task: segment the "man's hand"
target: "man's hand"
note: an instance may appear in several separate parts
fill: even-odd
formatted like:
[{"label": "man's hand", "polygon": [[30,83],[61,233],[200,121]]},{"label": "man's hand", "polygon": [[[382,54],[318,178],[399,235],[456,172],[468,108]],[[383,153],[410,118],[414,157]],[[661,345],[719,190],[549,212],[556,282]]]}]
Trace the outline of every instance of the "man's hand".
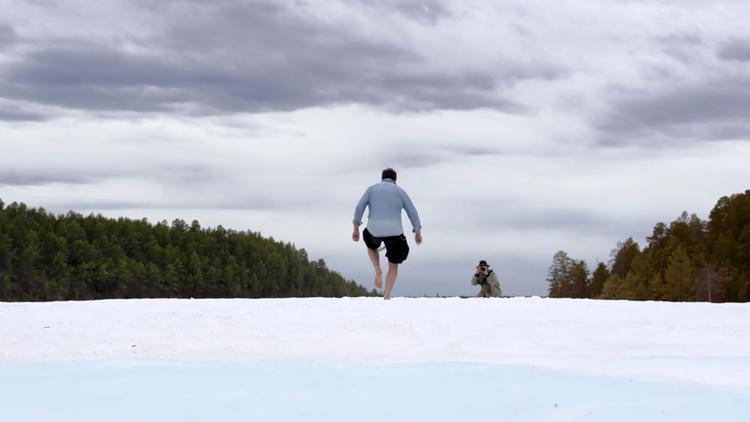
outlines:
[{"label": "man's hand", "polygon": [[352,235],[352,239],[354,242],[358,242],[360,238],[359,226],[354,226],[353,232]]},{"label": "man's hand", "polygon": [[417,231],[415,235],[415,241],[417,245],[420,245],[422,242],[422,238],[421,231]]}]

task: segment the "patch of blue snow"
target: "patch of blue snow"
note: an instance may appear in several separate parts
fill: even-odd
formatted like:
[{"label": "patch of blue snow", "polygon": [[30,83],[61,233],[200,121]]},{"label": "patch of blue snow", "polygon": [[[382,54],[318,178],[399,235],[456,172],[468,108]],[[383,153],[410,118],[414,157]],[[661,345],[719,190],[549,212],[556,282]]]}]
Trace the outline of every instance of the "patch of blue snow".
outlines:
[{"label": "patch of blue snow", "polygon": [[0,364],[0,406],[3,421],[274,421],[473,421],[630,421],[637,420],[660,421],[750,420],[750,391],[701,385],[640,382],[519,366],[494,366],[463,364],[438,364],[332,367],[283,364],[168,362],[87,362],[79,363]]}]

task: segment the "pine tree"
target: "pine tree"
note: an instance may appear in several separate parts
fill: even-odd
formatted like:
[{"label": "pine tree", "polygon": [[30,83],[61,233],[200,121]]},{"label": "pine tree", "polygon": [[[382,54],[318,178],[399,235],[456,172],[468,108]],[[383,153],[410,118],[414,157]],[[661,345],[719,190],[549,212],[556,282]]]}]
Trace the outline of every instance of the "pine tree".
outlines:
[{"label": "pine tree", "polygon": [[726,285],[728,284],[729,278],[725,270],[721,273],[713,271],[706,265],[705,265],[696,272],[697,283],[696,284],[696,300],[700,301],[715,302],[724,302],[726,297],[725,292]]},{"label": "pine tree", "polygon": [[547,280],[549,284],[549,288],[548,293],[549,297],[570,297],[573,290],[572,286],[573,284],[571,275],[571,271],[574,263],[573,261],[566,252],[561,250],[554,255],[552,265],[549,267]]},{"label": "pine tree", "polygon": [[623,281],[617,273],[612,273],[605,282],[601,293],[597,298],[604,299],[621,299],[623,295],[622,296],[623,286]]},{"label": "pine tree", "polygon": [[731,301],[745,301],[750,300],[748,285],[748,274],[750,274],[750,189],[743,193],[722,197],[711,211],[707,225],[707,231],[706,248],[708,260],[714,268],[726,268],[729,273],[729,280],[726,287],[726,300]]},{"label": "pine tree", "polygon": [[631,237],[622,242],[618,242],[617,248],[611,251],[612,260],[611,265],[611,272],[617,274],[621,280],[625,278],[630,270],[633,261],[640,252],[639,245]]},{"label": "pine tree", "polygon": [[574,261],[574,262],[571,268],[570,275],[572,283],[572,293],[571,297],[578,298],[589,298],[590,284],[589,276],[590,272],[585,262],[582,260],[580,261]]},{"label": "pine tree", "polygon": [[603,289],[604,284],[609,277],[610,273],[605,264],[600,262],[592,275],[591,282],[589,297],[594,298],[598,297],[601,293]]},{"label": "pine tree", "polygon": [[674,301],[693,301],[695,298],[694,290],[695,280],[693,268],[685,250],[680,245],[674,251],[669,260],[669,265],[666,270],[665,277],[666,299]]}]

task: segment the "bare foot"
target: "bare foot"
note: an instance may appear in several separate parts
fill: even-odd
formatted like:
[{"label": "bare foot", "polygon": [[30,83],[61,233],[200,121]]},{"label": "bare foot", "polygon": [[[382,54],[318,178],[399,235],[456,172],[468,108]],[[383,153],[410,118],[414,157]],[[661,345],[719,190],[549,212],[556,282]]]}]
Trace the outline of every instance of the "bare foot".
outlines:
[{"label": "bare foot", "polygon": [[391,293],[390,291],[386,291],[385,293],[384,291],[384,299],[386,300],[390,300],[391,298]]},{"label": "bare foot", "polygon": [[376,270],[375,285],[376,288],[382,288],[383,284],[382,277],[382,270]]}]

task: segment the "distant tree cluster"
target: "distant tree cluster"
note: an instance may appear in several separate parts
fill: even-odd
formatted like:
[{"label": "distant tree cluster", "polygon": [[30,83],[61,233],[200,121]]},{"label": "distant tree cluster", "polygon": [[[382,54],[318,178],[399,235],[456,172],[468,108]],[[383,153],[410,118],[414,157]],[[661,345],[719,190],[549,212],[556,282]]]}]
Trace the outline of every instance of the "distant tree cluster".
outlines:
[{"label": "distant tree cluster", "polygon": [[657,223],[643,250],[632,238],[618,243],[617,248],[612,251],[609,266],[599,263],[594,272],[590,272],[585,262],[571,259],[565,251],[559,251],[554,257],[548,273],[549,297],[681,301],[742,302],[750,301],[750,189],[743,193],[721,198],[711,212],[707,222],[685,212],[671,224]]},{"label": "distant tree cluster", "polygon": [[323,260],[310,261],[304,249],[296,249],[291,243],[282,243],[253,232],[227,230],[220,226],[214,229],[203,229],[196,220],[189,225],[181,220],[151,224],[146,220],[112,219],[97,215],[83,216],[73,212],[58,217],[42,209],[31,209],[23,204],[14,203],[7,206],[0,200],[0,301],[36,301],[120,298],[197,298],[325,296],[332,297],[372,295],[376,294],[328,269]]}]

